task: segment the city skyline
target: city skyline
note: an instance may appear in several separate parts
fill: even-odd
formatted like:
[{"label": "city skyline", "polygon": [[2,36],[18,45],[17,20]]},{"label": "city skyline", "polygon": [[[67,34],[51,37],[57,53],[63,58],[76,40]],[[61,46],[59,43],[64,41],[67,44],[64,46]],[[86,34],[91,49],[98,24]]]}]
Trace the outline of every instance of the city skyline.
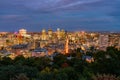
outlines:
[{"label": "city skyline", "polygon": [[27,0],[9,0],[11,1],[3,0],[5,1],[0,1],[0,31],[15,31],[21,29],[19,28],[24,28],[28,30],[29,31],[40,31],[43,29],[47,29],[51,28],[54,30],[56,30],[58,28],[64,29],[70,31],[77,31],[81,30],[90,31],[120,31],[120,10],[119,12],[120,5],[120,1],[118,0],[113,0],[115,1],[109,0],[68,0]]}]

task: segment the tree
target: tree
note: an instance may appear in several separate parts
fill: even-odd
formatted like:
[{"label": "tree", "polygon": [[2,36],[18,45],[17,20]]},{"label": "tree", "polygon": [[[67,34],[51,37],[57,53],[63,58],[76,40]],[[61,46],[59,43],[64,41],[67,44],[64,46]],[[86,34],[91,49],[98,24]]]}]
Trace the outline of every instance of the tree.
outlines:
[{"label": "tree", "polygon": [[9,80],[11,78],[15,77],[16,73],[15,75],[15,66],[9,65],[8,66],[4,66],[0,67],[0,79],[3,80]]},{"label": "tree", "polygon": [[93,76],[93,80],[120,80],[120,78],[119,78],[114,75],[111,75],[107,74],[109,75],[103,74],[98,74],[95,76]]},{"label": "tree", "polygon": [[55,66],[55,64],[59,66],[60,66],[67,61],[67,57],[65,55],[60,54],[56,55],[53,59],[54,61],[53,60]]},{"label": "tree", "polygon": [[41,57],[39,58],[35,58],[34,66],[36,66],[40,71],[44,69],[45,67],[50,66],[50,64],[51,60],[47,57]]},{"label": "tree", "polygon": [[14,78],[10,79],[11,80],[29,80],[29,78],[24,74],[22,73],[20,74]]},{"label": "tree", "polygon": [[61,74],[62,73],[67,74],[68,80],[78,80],[79,76],[78,73],[73,69],[75,68],[69,67],[65,68],[59,70]]},{"label": "tree", "polygon": [[35,67],[35,64],[34,63],[36,62],[34,57],[28,57],[30,58],[26,58],[24,62],[24,65],[26,65],[30,67]]},{"label": "tree", "polygon": [[12,59],[8,57],[3,57],[1,61],[0,62],[2,65],[12,65],[13,63]]},{"label": "tree", "polygon": [[94,64],[93,62],[91,68],[93,69],[94,73],[98,73],[105,74],[103,73],[110,74],[114,74],[118,76],[119,74],[120,76],[120,64],[119,59],[120,61],[119,56],[120,55],[118,50],[112,47],[108,47],[107,50],[108,51],[100,51],[95,54],[94,55],[94,60],[95,58]]},{"label": "tree", "polygon": [[25,57],[21,55],[16,57],[15,57],[14,61],[13,59],[15,65],[23,65],[25,61]]}]

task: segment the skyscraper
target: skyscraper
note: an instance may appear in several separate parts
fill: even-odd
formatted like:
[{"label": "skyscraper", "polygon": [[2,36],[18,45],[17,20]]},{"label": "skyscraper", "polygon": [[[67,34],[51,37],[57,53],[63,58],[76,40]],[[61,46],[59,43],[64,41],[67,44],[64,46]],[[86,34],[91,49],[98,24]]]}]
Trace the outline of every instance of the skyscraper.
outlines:
[{"label": "skyscraper", "polygon": [[100,35],[99,38],[99,46],[101,50],[106,50],[106,49],[108,46],[109,36],[107,35]]},{"label": "skyscraper", "polygon": [[47,38],[46,31],[44,28],[42,31],[42,35],[41,39],[44,40],[48,39]]},{"label": "skyscraper", "polygon": [[48,37],[51,38],[53,33],[52,29],[49,29],[48,32]]}]

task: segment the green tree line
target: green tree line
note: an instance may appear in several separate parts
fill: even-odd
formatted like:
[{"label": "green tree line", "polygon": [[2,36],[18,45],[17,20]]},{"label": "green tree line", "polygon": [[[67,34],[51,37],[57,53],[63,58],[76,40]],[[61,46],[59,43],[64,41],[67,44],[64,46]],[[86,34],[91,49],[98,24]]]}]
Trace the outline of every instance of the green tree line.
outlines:
[{"label": "green tree line", "polygon": [[[0,80],[120,80],[120,51],[117,49],[113,47],[108,47],[106,51],[89,51],[85,53],[83,53],[78,49],[74,50],[74,52],[67,54],[69,55],[58,54],[51,59],[52,58],[46,57],[33,57],[25,58],[22,56],[18,56],[14,59],[12,59],[8,57],[3,57],[0,61]],[[83,59],[83,56],[91,56],[94,60],[94,61],[90,63]],[[73,58],[69,59],[68,59],[68,56]]]}]

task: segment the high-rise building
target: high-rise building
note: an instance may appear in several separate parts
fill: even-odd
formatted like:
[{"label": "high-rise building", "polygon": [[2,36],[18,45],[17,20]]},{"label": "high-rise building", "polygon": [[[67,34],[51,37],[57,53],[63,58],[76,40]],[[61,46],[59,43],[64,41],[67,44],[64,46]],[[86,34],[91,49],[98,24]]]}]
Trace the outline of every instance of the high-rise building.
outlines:
[{"label": "high-rise building", "polygon": [[65,36],[65,32],[63,28],[61,31],[61,35],[60,35],[63,39]]},{"label": "high-rise building", "polygon": [[27,34],[27,30],[25,29],[20,29],[18,34],[16,33],[19,45],[20,43],[24,43],[26,40],[26,38],[32,38],[30,37],[32,36]]},{"label": "high-rise building", "polygon": [[21,36],[26,36],[27,32],[27,30],[25,29],[21,29],[20,28],[19,33]]},{"label": "high-rise building", "polygon": [[61,37],[60,32],[60,28],[57,28],[57,38],[60,39]]},{"label": "high-rise building", "polygon": [[42,40],[46,40],[47,38],[46,30],[44,29],[42,30],[42,34],[41,38]]},{"label": "high-rise building", "polygon": [[106,49],[109,45],[109,41],[108,43],[109,39],[109,36],[107,35],[100,35],[99,38],[99,48],[102,50],[106,50]]},{"label": "high-rise building", "polygon": [[51,38],[53,33],[52,29],[49,29],[48,32],[48,37]]}]

